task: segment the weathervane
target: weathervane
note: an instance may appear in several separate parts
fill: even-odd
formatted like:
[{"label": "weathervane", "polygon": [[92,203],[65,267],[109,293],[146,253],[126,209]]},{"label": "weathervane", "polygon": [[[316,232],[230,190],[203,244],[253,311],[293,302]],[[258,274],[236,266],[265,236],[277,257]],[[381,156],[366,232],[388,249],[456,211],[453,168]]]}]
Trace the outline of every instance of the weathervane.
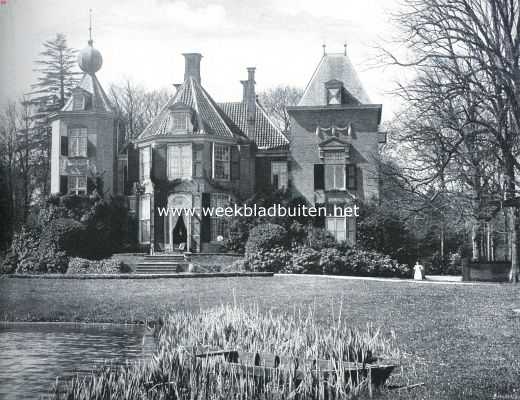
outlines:
[{"label": "weathervane", "polygon": [[91,45],[93,44],[92,35],[92,9],[89,9],[89,45]]}]

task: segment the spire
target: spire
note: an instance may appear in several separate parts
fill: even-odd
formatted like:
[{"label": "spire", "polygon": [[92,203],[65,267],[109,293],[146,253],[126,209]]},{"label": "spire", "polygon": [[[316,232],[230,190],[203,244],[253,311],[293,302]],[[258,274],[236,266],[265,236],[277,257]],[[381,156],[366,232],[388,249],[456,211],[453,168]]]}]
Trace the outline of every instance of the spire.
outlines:
[{"label": "spire", "polygon": [[89,9],[89,39],[88,43],[91,47],[93,45],[92,32],[92,9]]},{"label": "spire", "polygon": [[348,55],[347,54],[347,42],[345,42],[344,45],[344,56]]},{"label": "spire", "polygon": [[323,52],[323,56],[327,55],[326,54],[326,44],[322,44]]}]

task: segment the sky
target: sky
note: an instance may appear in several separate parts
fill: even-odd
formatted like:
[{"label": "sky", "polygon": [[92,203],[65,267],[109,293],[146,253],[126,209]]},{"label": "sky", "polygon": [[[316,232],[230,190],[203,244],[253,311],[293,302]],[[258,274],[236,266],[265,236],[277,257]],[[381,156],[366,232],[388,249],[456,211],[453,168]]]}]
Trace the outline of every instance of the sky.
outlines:
[{"label": "sky", "polygon": [[201,67],[202,84],[216,101],[239,101],[243,92],[239,81],[247,78],[246,67],[255,66],[258,91],[279,85],[306,86],[323,53],[322,45],[326,44],[326,52],[342,52],[346,42],[348,54],[372,102],[383,104],[383,120],[389,120],[399,107],[397,98],[390,94],[401,71],[386,67],[377,61],[378,46],[389,47],[388,39],[395,37],[396,29],[391,20],[391,14],[397,10],[397,0],[133,0],[0,0],[0,104],[18,98],[29,90],[36,77],[33,68],[44,41],[51,39],[59,32],[66,35],[70,47],[80,49],[86,46],[88,39],[89,9],[92,9],[94,46],[103,54],[103,65],[97,75],[105,89],[128,78],[150,89],[168,87],[183,80],[184,66],[183,52],[200,52],[203,56]]}]

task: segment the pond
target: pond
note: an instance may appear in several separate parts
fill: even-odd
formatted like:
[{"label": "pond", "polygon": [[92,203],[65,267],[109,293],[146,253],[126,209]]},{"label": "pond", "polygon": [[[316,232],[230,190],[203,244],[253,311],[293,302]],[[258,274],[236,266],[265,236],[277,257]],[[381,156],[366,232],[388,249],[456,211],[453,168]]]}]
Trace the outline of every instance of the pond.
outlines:
[{"label": "pond", "polygon": [[46,397],[57,377],[68,379],[77,374],[84,375],[106,363],[123,364],[128,361],[136,361],[143,358],[149,350],[149,346],[144,346],[147,350],[143,350],[143,337],[145,330],[144,326],[130,325],[103,324],[36,323],[0,323],[0,399],[29,399]]}]

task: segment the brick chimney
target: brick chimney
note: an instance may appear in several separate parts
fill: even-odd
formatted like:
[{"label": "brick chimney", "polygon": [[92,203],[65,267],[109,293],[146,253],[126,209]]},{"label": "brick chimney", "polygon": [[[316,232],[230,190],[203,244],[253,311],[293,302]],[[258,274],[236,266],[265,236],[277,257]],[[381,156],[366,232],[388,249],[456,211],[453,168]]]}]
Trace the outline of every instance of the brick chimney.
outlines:
[{"label": "brick chimney", "polygon": [[248,137],[254,132],[256,115],[256,107],[255,76],[256,67],[247,67],[248,75],[248,79],[241,82],[243,86],[243,102],[246,106],[247,113],[248,131]]},{"label": "brick chimney", "polygon": [[184,81],[191,77],[199,83],[201,83],[200,68],[200,63],[202,56],[200,53],[182,53],[185,58],[185,68]]}]

